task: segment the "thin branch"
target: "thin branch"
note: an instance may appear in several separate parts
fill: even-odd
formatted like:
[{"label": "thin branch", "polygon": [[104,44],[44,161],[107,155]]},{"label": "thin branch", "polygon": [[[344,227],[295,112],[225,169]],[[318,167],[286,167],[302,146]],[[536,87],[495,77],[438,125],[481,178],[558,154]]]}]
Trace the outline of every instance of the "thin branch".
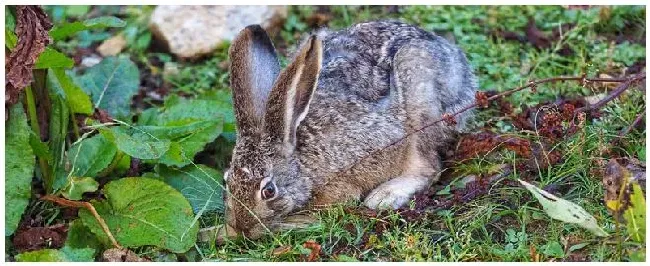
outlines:
[{"label": "thin branch", "polygon": [[[487,98],[487,102],[495,100],[529,88],[535,90],[541,84],[563,81],[579,81],[584,85],[590,82],[625,82],[621,85],[605,98],[591,107],[590,108],[600,107],[606,103],[617,97],[633,83],[640,80],[645,79],[645,72],[629,78],[588,78],[584,75],[579,77],[559,77],[547,78],[535,81],[531,81],[527,84],[492,96]],[[475,101],[474,103],[463,108],[451,114],[443,114],[441,118],[432,122],[413,131],[384,147],[374,151],[362,157],[350,166],[344,169],[343,172],[348,172],[358,164],[369,157],[372,157],[378,153],[383,151],[395,145],[413,135],[421,132],[426,129],[444,121],[451,123],[455,122],[453,118],[458,115],[476,107],[482,106],[480,105],[486,101]],[[624,87],[624,89],[619,88]],[[581,108],[575,110],[580,110]]]},{"label": "thin branch", "polygon": [[640,113],[639,113],[633,122],[627,127],[619,133],[618,137],[621,138],[628,134],[631,130],[639,124],[643,118],[645,114],[646,113],[642,112]]},{"label": "thin branch", "polygon": [[63,206],[77,208],[84,208],[90,211],[100,225],[102,229],[107,235],[115,248],[122,249],[122,246],[120,246],[113,236],[103,218],[99,215],[94,207],[88,202],[74,201],[54,196],[55,195],[48,194],[40,198],[41,200],[45,200],[53,202]]},{"label": "thin branch", "polygon": [[631,124],[622,130],[620,132],[616,138],[612,141],[611,142],[612,145],[617,145],[621,140],[626,135],[635,127],[641,122],[645,114],[646,113],[643,112],[639,113]]}]

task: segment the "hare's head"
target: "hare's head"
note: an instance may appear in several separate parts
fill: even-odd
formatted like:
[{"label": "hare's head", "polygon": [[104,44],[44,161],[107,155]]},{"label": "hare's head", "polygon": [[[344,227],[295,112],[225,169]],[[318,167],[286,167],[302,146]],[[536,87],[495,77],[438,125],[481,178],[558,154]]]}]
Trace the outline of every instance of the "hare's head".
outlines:
[{"label": "hare's head", "polygon": [[265,31],[259,25],[251,25],[241,31],[232,43],[229,51],[230,63],[230,77],[237,128],[237,139],[230,167],[226,175],[226,212],[227,222],[230,228],[250,238],[256,238],[267,232],[283,226],[284,218],[292,212],[304,206],[311,196],[311,181],[303,176],[296,154],[296,129],[307,113],[317,83],[321,65],[322,49],[320,40],[313,35],[301,48],[293,61],[282,72],[274,48]]}]

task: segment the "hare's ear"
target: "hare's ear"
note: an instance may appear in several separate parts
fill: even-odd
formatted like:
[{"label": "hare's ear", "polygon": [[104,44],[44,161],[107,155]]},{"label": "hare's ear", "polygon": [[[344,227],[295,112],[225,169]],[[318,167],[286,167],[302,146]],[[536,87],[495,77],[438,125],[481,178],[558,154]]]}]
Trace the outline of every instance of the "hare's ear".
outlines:
[{"label": "hare's ear", "polygon": [[280,67],[273,44],[264,29],[258,25],[250,25],[241,31],[232,42],[229,50],[230,66],[230,84],[232,89],[234,108],[238,130],[238,134],[253,134],[261,132],[267,101],[272,87],[280,72]]},{"label": "hare's ear", "polygon": [[295,148],[296,142],[296,130],[300,123],[305,117],[308,111],[310,102],[317,86],[319,73],[321,68],[322,54],[322,42],[315,36],[311,36],[301,48],[294,61],[288,65],[286,69],[279,76],[272,90],[269,100],[265,120],[265,128],[267,133],[276,140],[284,144],[285,151],[290,152]]}]

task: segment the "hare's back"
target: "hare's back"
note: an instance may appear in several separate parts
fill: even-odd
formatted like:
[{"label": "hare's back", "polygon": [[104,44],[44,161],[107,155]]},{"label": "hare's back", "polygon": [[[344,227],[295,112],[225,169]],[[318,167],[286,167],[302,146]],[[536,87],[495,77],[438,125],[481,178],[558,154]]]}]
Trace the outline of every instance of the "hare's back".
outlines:
[{"label": "hare's back", "polygon": [[337,32],[322,32],[324,48],[323,53],[323,67],[320,74],[318,90],[325,91],[339,95],[356,96],[368,101],[377,101],[385,97],[390,92],[390,74],[392,70],[392,60],[395,54],[402,45],[413,40],[428,40],[434,42],[440,41],[440,37],[416,27],[397,21],[376,21],[372,22],[361,23]]}]

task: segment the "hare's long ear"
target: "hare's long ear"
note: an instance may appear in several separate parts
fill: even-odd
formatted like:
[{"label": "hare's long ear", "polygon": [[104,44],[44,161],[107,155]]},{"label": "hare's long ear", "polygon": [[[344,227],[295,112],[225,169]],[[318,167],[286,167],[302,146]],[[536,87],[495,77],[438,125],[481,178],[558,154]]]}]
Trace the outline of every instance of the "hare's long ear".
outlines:
[{"label": "hare's long ear", "polygon": [[241,31],[233,41],[229,50],[230,66],[230,84],[232,89],[234,108],[236,119],[238,134],[243,135],[255,134],[261,132],[268,98],[273,85],[280,72],[280,67],[273,44],[264,29],[258,25],[250,25]]},{"label": "hare's long ear", "polygon": [[321,68],[322,54],[322,42],[315,36],[311,36],[301,48],[295,59],[279,76],[272,90],[267,107],[267,111],[265,119],[265,128],[267,133],[276,140],[284,144],[285,152],[292,152],[296,144],[296,130],[300,123],[305,117],[308,111],[313,94],[317,86],[319,73]]}]

